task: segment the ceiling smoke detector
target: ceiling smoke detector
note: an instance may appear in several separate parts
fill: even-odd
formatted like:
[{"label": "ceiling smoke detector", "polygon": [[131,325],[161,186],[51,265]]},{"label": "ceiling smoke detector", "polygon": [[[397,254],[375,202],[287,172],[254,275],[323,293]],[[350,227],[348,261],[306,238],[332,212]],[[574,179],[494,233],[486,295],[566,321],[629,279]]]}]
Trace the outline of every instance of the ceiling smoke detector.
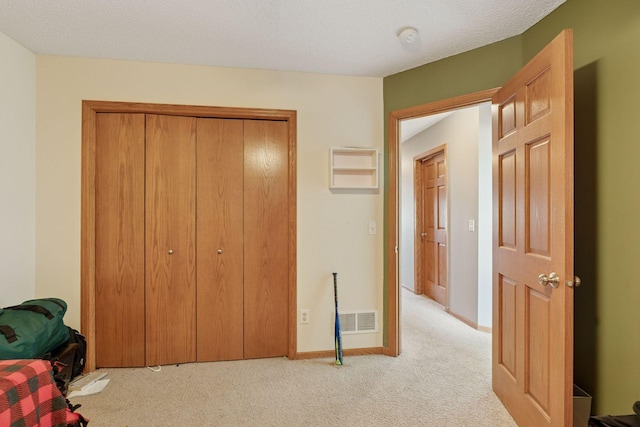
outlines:
[{"label": "ceiling smoke detector", "polygon": [[403,27],[398,33],[398,37],[402,45],[407,48],[415,47],[419,42],[419,37],[418,32],[415,28],[411,27]]}]

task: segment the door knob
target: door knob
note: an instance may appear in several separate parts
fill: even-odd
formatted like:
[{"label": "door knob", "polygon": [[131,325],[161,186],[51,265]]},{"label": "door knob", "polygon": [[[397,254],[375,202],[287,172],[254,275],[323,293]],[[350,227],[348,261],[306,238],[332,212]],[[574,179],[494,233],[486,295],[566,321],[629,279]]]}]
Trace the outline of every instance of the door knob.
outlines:
[{"label": "door knob", "polygon": [[217,252],[218,254],[222,254],[223,252],[223,250],[222,249],[218,249]]},{"label": "door knob", "polygon": [[540,274],[538,277],[538,281],[540,285],[545,286],[550,286],[555,289],[556,288],[558,288],[560,280],[559,276],[554,272],[552,272],[548,277],[544,274]]},{"label": "door knob", "polygon": [[577,276],[575,276],[573,281],[566,281],[566,285],[571,288],[576,288],[580,286],[581,284],[581,279]]},{"label": "door knob", "polygon": [[428,233],[424,232],[420,234],[422,235],[420,236],[424,237],[428,236]]},{"label": "door knob", "polygon": [[169,255],[173,254],[173,250],[171,249],[169,249],[168,252]]}]

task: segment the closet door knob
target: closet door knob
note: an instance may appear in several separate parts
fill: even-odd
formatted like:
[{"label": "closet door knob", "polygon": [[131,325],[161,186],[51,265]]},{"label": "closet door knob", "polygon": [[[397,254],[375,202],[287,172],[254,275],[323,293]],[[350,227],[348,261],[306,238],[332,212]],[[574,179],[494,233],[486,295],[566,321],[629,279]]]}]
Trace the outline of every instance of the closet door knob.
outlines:
[{"label": "closet door knob", "polygon": [[222,254],[223,253],[222,249],[218,249],[217,252],[218,254]]},{"label": "closet door knob", "polygon": [[171,249],[169,249],[168,252],[169,255],[173,254],[173,250]]}]

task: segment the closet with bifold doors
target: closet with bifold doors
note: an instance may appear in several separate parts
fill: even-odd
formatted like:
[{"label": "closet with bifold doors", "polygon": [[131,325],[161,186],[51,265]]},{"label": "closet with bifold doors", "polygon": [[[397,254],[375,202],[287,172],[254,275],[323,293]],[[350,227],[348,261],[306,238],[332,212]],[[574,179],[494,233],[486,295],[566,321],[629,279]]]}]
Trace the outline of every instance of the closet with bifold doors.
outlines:
[{"label": "closet with bifold doors", "polygon": [[289,128],[286,121],[239,118],[214,118],[186,115],[115,112],[97,112],[95,118],[95,367],[126,367],[284,356],[289,353],[289,211]]}]

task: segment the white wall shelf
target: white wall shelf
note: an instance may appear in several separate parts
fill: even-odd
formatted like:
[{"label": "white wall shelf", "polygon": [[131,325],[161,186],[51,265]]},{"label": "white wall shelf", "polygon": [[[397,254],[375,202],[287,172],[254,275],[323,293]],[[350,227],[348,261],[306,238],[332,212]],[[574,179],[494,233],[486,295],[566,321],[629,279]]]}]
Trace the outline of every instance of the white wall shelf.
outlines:
[{"label": "white wall shelf", "polygon": [[379,185],[378,168],[378,150],[367,148],[331,148],[330,153],[330,189],[377,189]]}]

